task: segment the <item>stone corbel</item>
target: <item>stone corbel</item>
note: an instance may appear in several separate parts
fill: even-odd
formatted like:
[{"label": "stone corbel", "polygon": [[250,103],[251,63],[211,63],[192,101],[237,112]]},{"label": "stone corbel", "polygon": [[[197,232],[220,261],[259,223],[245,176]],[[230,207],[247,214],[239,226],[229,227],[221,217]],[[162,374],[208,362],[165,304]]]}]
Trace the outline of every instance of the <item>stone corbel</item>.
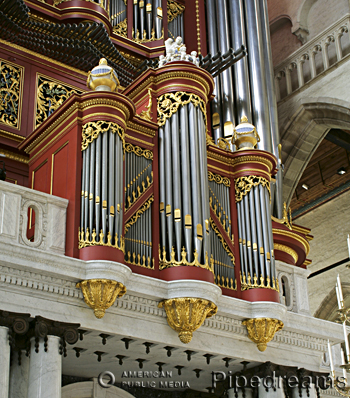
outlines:
[{"label": "stone corbel", "polygon": [[307,42],[307,38],[309,34],[309,32],[307,28],[303,27],[298,24],[298,26],[292,32],[301,42],[303,45]]},{"label": "stone corbel", "polygon": [[282,329],[284,325],[283,322],[277,319],[267,318],[251,318],[253,319],[248,319],[242,322],[246,327],[248,332],[248,337],[256,344],[259,351],[265,351],[268,343],[272,340],[276,332]]},{"label": "stone corbel", "polygon": [[185,298],[174,298],[161,301],[158,306],[166,311],[168,324],[173,329],[177,332],[182,343],[187,344],[191,341],[194,331],[198,329],[202,325],[206,318],[208,318],[216,314],[217,310],[217,306],[209,300],[197,298]]}]

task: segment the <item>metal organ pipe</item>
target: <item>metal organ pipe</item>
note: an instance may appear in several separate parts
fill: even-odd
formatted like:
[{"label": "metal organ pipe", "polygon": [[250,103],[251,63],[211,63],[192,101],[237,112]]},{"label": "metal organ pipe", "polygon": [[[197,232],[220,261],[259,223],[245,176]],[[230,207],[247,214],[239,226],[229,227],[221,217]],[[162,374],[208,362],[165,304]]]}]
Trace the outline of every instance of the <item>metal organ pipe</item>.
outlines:
[{"label": "metal organ pipe", "polygon": [[[166,248],[166,220],[165,205],[166,201],[165,194],[165,167],[159,167],[159,176],[160,182],[159,180],[160,194],[160,210],[161,232],[161,251]],[[164,131],[164,127],[159,127],[159,165],[165,165],[165,154]]]},{"label": "metal organ pipe", "polygon": [[91,150],[90,172],[89,195],[89,229],[90,233],[92,233],[94,224],[94,195],[95,173],[95,142],[93,141],[90,146]]},{"label": "metal organ pipe", "polygon": [[172,168],[171,128],[169,118],[165,124],[164,138],[165,146],[165,150],[166,168],[165,172],[166,180],[165,178],[166,198],[166,204],[165,208],[166,214],[167,233],[168,241],[168,253],[170,253],[172,249],[173,245],[173,217],[174,213],[173,200],[172,177],[173,177]]},{"label": "metal organ pipe", "polygon": [[[247,56],[242,59],[233,66],[233,70],[235,94],[236,120],[239,122],[243,116],[247,116],[248,120],[252,121],[252,114],[248,65]],[[230,20],[231,36],[231,47],[235,50],[241,46],[246,45],[245,22],[243,0],[228,0]]]},{"label": "metal organ pipe", "polygon": [[107,174],[108,170],[107,169],[108,165],[107,163],[108,159],[107,155],[108,147],[108,134],[104,133],[102,136],[102,230],[104,237],[104,242],[106,242],[107,228],[107,188]]},{"label": "metal organ pipe", "polygon": [[[217,33],[216,10],[216,0],[207,0],[206,4],[207,14],[207,21],[209,51],[214,56],[218,51]],[[220,132],[221,118],[221,99],[220,80],[220,76],[214,77],[215,86],[213,94],[215,96],[211,103],[212,122],[213,128],[213,135],[216,143],[221,134]]]},{"label": "metal organ pipe", "polygon": [[96,233],[97,235],[96,240],[99,241],[99,237],[101,222],[101,192],[100,188],[101,184],[101,135],[99,135],[96,140],[96,174],[95,197],[95,204],[96,226]]},{"label": "metal organ pipe", "polygon": [[[221,85],[222,93],[221,91],[222,99],[221,97],[222,105],[222,111],[224,127],[224,136],[232,136],[233,132],[233,128],[235,124],[234,113],[233,83],[232,78],[231,70],[227,69],[221,73]],[[223,53],[229,50],[230,46],[229,38],[228,21],[228,15],[225,0],[217,0],[217,15],[218,37],[219,50]]]},{"label": "metal organ pipe", "polygon": [[254,123],[260,136],[260,142],[258,145],[259,149],[265,150],[272,153],[271,134],[266,79],[263,51],[263,41],[260,17],[260,0],[245,0],[245,11],[247,31],[247,39],[249,55],[248,58],[249,69],[251,81],[251,93]]},{"label": "metal organ pipe", "polygon": [[190,193],[191,193],[190,161],[189,146],[188,112],[187,106],[181,106],[180,111],[180,125],[181,147],[181,166],[182,188],[182,202],[183,206],[182,223],[184,234],[185,244],[185,248],[188,254],[188,261],[192,261],[192,255],[193,251],[192,246],[192,206]]}]

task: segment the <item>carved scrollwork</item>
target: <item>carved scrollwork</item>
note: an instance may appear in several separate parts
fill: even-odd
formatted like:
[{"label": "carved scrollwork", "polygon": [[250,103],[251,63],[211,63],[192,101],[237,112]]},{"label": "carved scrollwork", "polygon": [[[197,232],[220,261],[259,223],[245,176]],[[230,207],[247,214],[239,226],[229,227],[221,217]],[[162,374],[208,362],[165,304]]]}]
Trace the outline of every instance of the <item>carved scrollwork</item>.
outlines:
[{"label": "carved scrollwork", "polygon": [[167,0],[167,12],[168,24],[184,12],[185,8],[185,6],[176,2],[177,1],[171,0]]},{"label": "carved scrollwork", "polygon": [[24,334],[28,331],[29,327],[29,319],[27,318],[15,318],[12,326],[14,332],[18,334]]},{"label": "carved scrollwork", "polygon": [[79,335],[78,330],[74,328],[68,328],[64,331],[63,336],[64,340],[69,344],[74,344],[78,341]]},{"label": "carved scrollwork", "polygon": [[240,177],[235,180],[235,191],[236,201],[237,203],[241,201],[245,195],[246,195],[250,192],[252,188],[257,186],[261,184],[263,187],[267,188],[268,191],[271,198],[270,187],[270,183],[266,178],[258,176],[243,176],[245,177]]},{"label": "carved scrollwork", "polygon": [[223,184],[227,187],[230,187],[231,183],[229,178],[220,176],[219,174],[215,174],[209,171],[208,172],[208,180],[210,181],[214,181],[218,184]]},{"label": "carved scrollwork", "polygon": [[83,151],[88,148],[89,144],[93,142],[99,135],[109,131],[119,136],[123,143],[123,152],[125,152],[125,134],[123,128],[112,122],[98,121],[96,122],[89,122],[83,125],[82,134],[82,139],[81,150]]},{"label": "carved scrollwork", "polygon": [[203,100],[199,96],[195,94],[183,92],[178,92],[174,93],[168,93],[163,95],[158,98],[157,110],[158,114],[158,125],[163,126],[167,120],[174,114],[178,111],[179,107],[192,103],[197,107],[200,107],[201,110],[205,119],[205,124],[207,129],[207,120],[206,115],[205,104]]},{"label": "carved scrollwork", "polygon": [[142,149],[141,147],[132,145],[131,143],[126,143],[125,146],[125,151],[130,153],[131,152],[135,153],[136,155],[141,157],[142,156],[146,158],[148,160],[153,160],[153,152],[147,149]]},{"label": "carved scrollwork", "polygon": [[124,228],[124,234],[125,232],[125,235],[128,230],[140,217],[151,205],[154,200],[154,196],[152,196],[144,203],[142,207],[138,210],[137,211],[125,225]]},{"label": "carved scrollwork", "polygon": [[213,222],[212,218],[209,219],[211,227],[218,237],[222,245],[222,246],[227,253],[230,258],[234,266],[235,262],[235,258],[229,247],[226,242],[224,238],[221,234],[219,230],[214,221]]},{"label": "carved scrollwork", "polygon": [[115,26],[113,28],[113,33],[114,33],[121,36],[126,37],[127,37],[127,18],[124,19],[124,20],[120,22]]},{"label": "carved scrollwork", "polygon": [[82,91],[69,86],[57,81],[52,81],[47,79],[39,75],[37,85],[37,107],[36,112],[35,127],[37,127],[43,122],[67,99],[73,94],[77,93],[81,93]]},{"label": "carved scrollwork", "polygon": [[0,106],[0,122],[15,128],[20,128],[20,118],[22,98],[23,80],[24,68],[20,66],[16,66],[0,59],[0,99],[1,97]]}]

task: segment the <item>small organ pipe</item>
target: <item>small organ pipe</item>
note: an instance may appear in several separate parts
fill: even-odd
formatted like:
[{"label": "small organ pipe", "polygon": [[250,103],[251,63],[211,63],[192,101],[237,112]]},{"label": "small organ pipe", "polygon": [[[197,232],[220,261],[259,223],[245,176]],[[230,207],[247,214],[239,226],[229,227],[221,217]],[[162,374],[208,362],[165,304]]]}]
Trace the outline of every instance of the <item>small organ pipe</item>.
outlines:
[{"label": "small organ pipe", "polygon": [[165,205],[166,201],[165,196],[165,155],[164,132],[164,127],[159,127],[159,165],[160,163],[159,172],[159,176],[160,208],[161,233],[161,253],[166,246],[166,220]]},{"label": "small organ pipe", "polygon": [[140,20],[140,39],[142,39],[144,38],[145,24],[145,15],[144,0],[140,0],[139,2]]},{"label": "small organ pipe", "polygon": [[[84,203],[85,201],[84,210],[84,221],[85,229],[88,228],[88,218],[89,198],[89,186],[90,180],[89,176],[90,166],[90,147],[91,149],[90,145],[85,151],[86,151],[86,165],[85,170],[86,168],[85,181],[85,186]],[[91,234],[92,230],[91,232],[90,230],[90,236]]]},{"label": "small organ pipe", "polygon": [[[275,259],[274,254],[274,243],[273,239],[272,226],[270,222],[268,225],[269,245],[271,257],[271,273],[272,277],[276,279]],[[269,204],[269,199],[270,199],[268,191],[265,188],[265,193],[266,213],[267,219],[270,220],[271,218],[271,207]]]},{"label": "small organ pipe", "polygon": [[82,181],[81,200],[81,228],[85,233],[84,217],[85,197],[85,184],[86,164],[86,151],[83,151],[83,157],[82,176]]},{"label": "small organ pipe", "polygon": [[270,266],[267,253],[270,253],[269,239],[268,222],[266,215],[266,210],[265,195],[264,191],[265,189],[261,184],[257,187],[259,188],[260,202],[261,208],[262,230],[264,244],[265,260],[266,273],[267,277],[271,278]]},{"label": "small organ pipe", "polygon": [[[138,24],[138,7],[138,0],[133,0],[133,8],[134,14],[133,12],[134,22],[134,38],[137,38]],[[142,39],[142,36],[141,37]]]},{"label": "small organ pipe", "polygon": [[[119,179],[123,177],[123,165],[121,161],[120,154],[120,147],[122,144],[120,139],[116,136],[115,151],[115,163],[114,167],[115,171],[115,188],[114,193],[115,197],[114,202],[114,212],[115,232],[118,236],[118,241],[121,236],[119,231],[120,215],[120,195],[124,193],[119,191],[123,191],[122,187],[124,187],[123,180]],[[116,242],[118,244],[120,243]]]},{"label": "small organ pipe", "polygon": [[114,163],[115,157],[115,141],[116,137],[114,133],[110,132],[109,135],[109,146],[108,179],[108,213],[109,215],[108,220],[109,222],[108,227],[113,239],[114,235],[114,218],[115,210],[114,191],[115,193],[114,185],[115,179],[114,175],[115,171]]},{"label": "small organ pipe", "polygon": [[95,197],[95,202],[96,224],[96,235],[97,233],[96,240],[98,241],[100,240],[99,235],[100,231],[101,219],[101,193],[100,189],[101,181],[101,139],[102,141],[101,135],[99,135],[96,140],[96,174]]},{"label": "small organ pipe", "polygon": [[[252,236],[251,247],[253,255],[254,263],[254,275],[255,273],[258,278],[259,276],[259,264],[258,247],[257,240],[256,223],[256,219],[255,215],[256,215],[255,209],[254,192],[250,191],[248,195],[249,195],[250,212],[251,222],[251,230]],[[252,277],[254,276],[253,274]]]},{"label": "small organ pipe", "polygon": [[251,239],[250,217],[250,211],[249,204],[248,195],[244,195],[242,202],[243,203],[245,220],[246,232],[246,241],[248,258],[249,272],[252,279],[253,277],[253,257]]},{"label": "small organ pipe", "polygon": [[257,240],[258,248],[260,263],[260,273],[265,279],[265,259],[264,255],[261,251],[262,248],[264,252],[264,245],[262,227],[262,218],[260,202],[259,189],[258,187],[253,187],[252,189],[253,191],[255,203],[256,218],[257,236]]}]

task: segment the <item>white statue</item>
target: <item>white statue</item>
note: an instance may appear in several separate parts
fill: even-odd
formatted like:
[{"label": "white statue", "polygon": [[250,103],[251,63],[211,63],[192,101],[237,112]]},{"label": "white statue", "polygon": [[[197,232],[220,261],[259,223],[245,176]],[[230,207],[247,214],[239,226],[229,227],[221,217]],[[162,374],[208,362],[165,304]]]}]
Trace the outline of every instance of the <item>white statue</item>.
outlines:
[{"label": "white statue", "polygon": [[178,36],[175,40],[175,42],[172,38],[168,38],[165,42],[165,48],[166,52],[165,56],[160,56],[159,61],[159,68],[170,62],[179,61],[187,61],[199,66],[199,60],[197,57],[197,51],[192,51],[190,56],[187,52],[186,46],[183,42],[182,37]]}]

